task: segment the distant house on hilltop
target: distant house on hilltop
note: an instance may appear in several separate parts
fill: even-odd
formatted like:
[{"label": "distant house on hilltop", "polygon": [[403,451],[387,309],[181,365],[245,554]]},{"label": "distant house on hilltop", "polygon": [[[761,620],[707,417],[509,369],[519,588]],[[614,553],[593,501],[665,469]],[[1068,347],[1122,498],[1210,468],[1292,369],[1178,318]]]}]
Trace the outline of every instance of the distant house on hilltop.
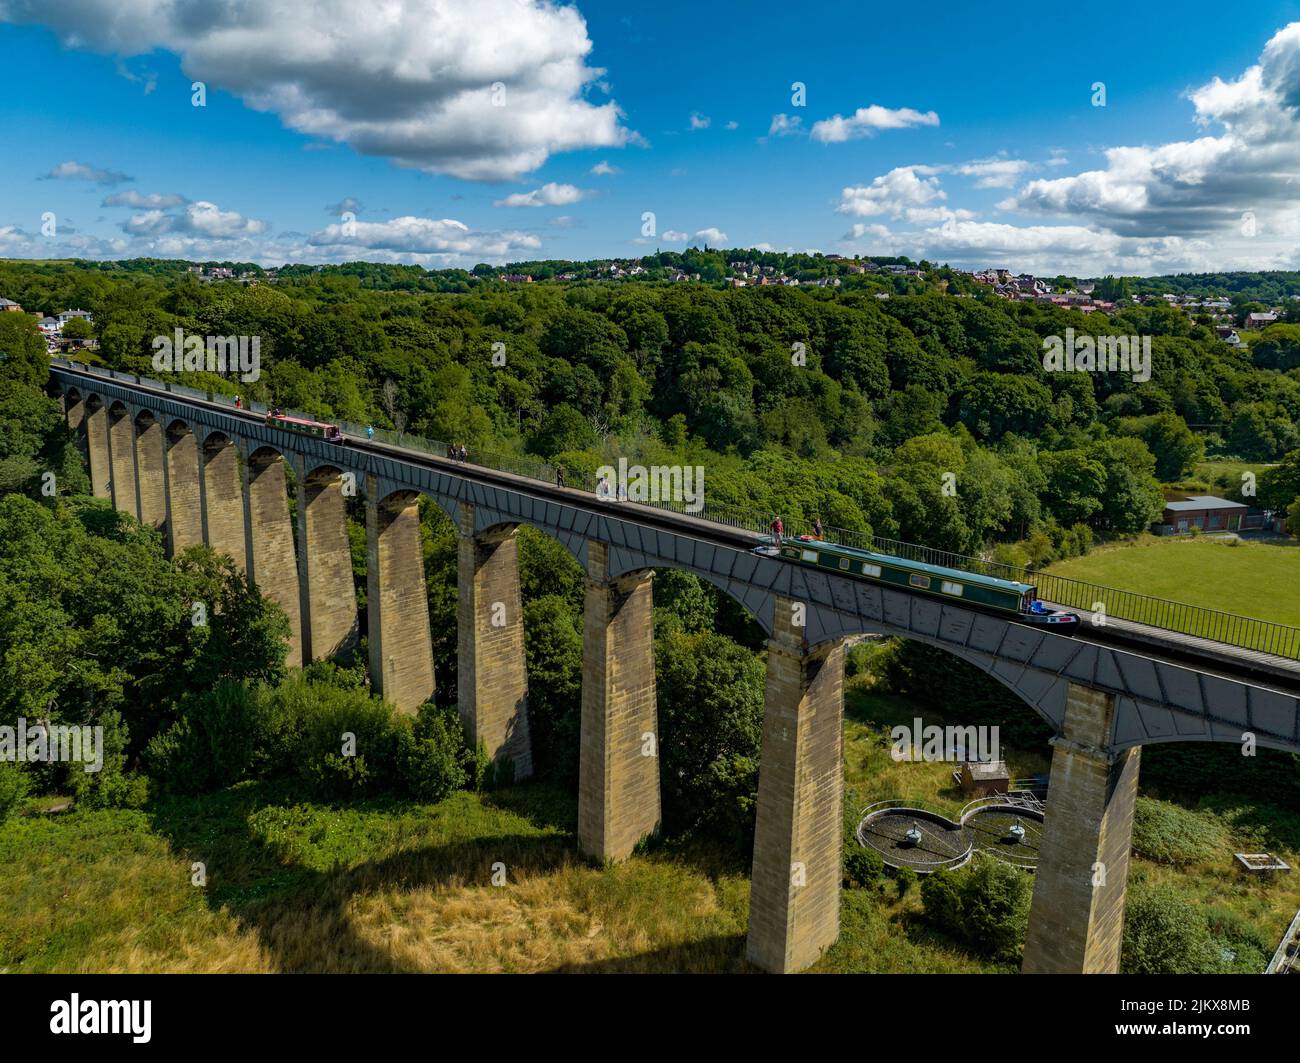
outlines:
[{"label": "distant house on hilltop", "polygon": [[22,312],[22,306],[16,302],[4,298],[0,298],[0,312]]}]

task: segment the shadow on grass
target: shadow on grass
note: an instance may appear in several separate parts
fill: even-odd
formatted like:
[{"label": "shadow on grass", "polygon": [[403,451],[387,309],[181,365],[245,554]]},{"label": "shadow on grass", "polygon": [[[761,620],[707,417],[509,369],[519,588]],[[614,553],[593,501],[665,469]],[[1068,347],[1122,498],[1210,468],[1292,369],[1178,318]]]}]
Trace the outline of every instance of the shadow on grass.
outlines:
[{"label": "shadow on grass", "polygon": [[[481,927],[489,938],[505,902],[490,889],[495,865],[505,865],[512,883],[588,864],[577,851],[575,796],[540,780],[477,795],[458,793],[433,806],[385,796],[333,804],[316,801],[291,782],[263,780],[200,796],[159,798],[146,810],[153,828],[185,861],[204,863],[208,877],[203,897],[210,910],[224,912],[256,937],[271,970],[299,973],[419,973],[443,968],[443,956],[458,956],[460,944],[438,918],[449,909],[461,924]],[[554,970],[709,971],[743,969],[744,934],[706,937],[606,961],[555,965]],[[650,841],[642,850],[649,861],[680,865],[715,880],[749,870],[741,856],[702,836]],[[440,891],[471,888],[448,909],[411,896],[422,891]]]},{"label": "shadow on grass", "polygon": [[[492,825],[480,835],[432,845],[403,847],[378,858],[355,860],[362,847],[336,852],[331,867],[312,867],[301,858],[301,848],[328,841],[333,812],[361,818],[368,813],[393,813],[399,816],[439,815],[444,806],[425,806],[386,797],[332,805],[312,801],[297,788],[280,782],[251,783],[203,796],[162,798],[148,809],[153,828],[189,860],[204,862],[208,879],[204,897],[210,909],[226,912],[255,933],[277,971],[325,973],[420,973],[428,967],[403,963],[383,941],[372,941],[358,933],[351,911],[356,900],[386,891],[404,892],[491,883],[494,864],[503,863],[513,877],[552,872],[575,861],[573,837],[560,833],[526,834]],[[253,818],[265,814],[292,818],[298,812],[306,832],[277,840],[254,828]],[[515,800],[502,805],[514,805],[527,818],[528,801]],[[401,829],[389,844],[401,846]]]}]

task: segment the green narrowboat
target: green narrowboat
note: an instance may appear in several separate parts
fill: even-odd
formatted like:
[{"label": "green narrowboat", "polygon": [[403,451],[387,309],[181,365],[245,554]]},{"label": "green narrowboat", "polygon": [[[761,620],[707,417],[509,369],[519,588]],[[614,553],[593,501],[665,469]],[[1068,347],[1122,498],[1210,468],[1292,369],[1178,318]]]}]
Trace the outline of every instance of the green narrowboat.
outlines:
[{"label": "green narrowboat", "polygon": [[[1024,614],[1030,611],[1037,595],[1033,585],[916,562],[898,557],[803,537],[782,539],[778,555],[786,560],[850,577],[894,586],[943,598],[958,599],[976,605],[1011,613]],[[761,538],[769,553],[773,546],[772,537],[766,536]]]}]

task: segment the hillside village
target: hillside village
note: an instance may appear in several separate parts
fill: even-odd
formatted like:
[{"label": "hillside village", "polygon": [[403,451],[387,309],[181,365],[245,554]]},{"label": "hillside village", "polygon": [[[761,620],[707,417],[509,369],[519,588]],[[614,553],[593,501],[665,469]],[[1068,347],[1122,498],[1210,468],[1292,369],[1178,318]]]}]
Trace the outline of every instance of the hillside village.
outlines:
[{"label": "hillside village", "polygon": [[[527,285],[536,283],[627,282],[697,283],[735,288],[794,287],[869,291],[879,299],[938,290],[962,299],[985,295],[1013,301],[1030,301],[1105,313],[1124,307],[1162,301],[1213,329],[1220,340],[1235,348],[1248,349],[1245,336],[1300,315],[1300,296],[1288,296],[1285,303],[1266,306],[1206,293],[1130,292],[1130,278],[1077,279],[1065,277],[1045,278],[1003,267],[968,270],[899,258],[787,253],[740,249],[724,252],[706,249],[584,262],[561,261],[514,263],[500,268],[482,264],[469,271],[404,268],[454,285],[458,291],[477,284]],[[249,263],[185,264],[184,271],[200,283],[275,284],[318,272],[323,267],[300,265],[266,269]],[[53,350],[86,345],[87,337],[66,338],[62,330],[68,319],[78,316],[93,324],[89,311],[67,308],[54,315],[38,314],[40,328]],[[23,311],[18,303],[0,297],[0,311]]]}]

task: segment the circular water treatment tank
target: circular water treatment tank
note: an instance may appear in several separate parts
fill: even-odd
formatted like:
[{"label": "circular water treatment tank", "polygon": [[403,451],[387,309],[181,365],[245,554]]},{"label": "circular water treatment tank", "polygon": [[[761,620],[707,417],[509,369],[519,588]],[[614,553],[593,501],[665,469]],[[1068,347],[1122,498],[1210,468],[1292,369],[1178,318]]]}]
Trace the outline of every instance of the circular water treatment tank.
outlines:
[{"label": "circular water treatment tank", "polygon": [[961,866],[969,859],[971,851],[970,843],[961,827],[941,815],[917,808],[883,808],[875,811],[868,811],[859,824],[856,833],[859,843],[878,852],[887,866],[897,868],[908,867],[921,875],[937,870]]},{"label": "circular water treatment tank", "polygon": [[1043,825],[1042,813],[1034,810],[995,805],[974,810],[965,817],[963,824],[968,838],[974,850],[993,856],[1020,867],[1030,869],[1036,867],[1039,857],[1039,846]]}]

